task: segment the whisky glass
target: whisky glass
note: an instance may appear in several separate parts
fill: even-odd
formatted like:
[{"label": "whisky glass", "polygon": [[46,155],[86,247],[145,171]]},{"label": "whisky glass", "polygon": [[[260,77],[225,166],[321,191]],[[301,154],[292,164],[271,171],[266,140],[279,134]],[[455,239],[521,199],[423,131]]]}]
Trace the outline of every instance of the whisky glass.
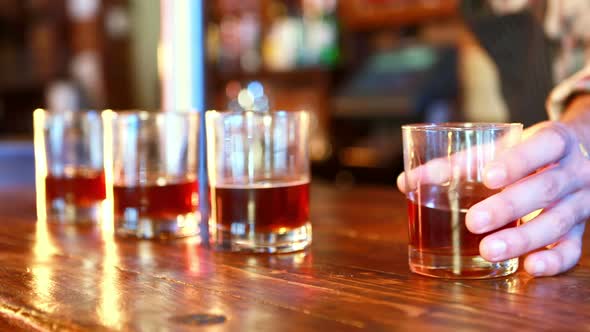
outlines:
[{"label": "whisky glass", "polygon": [[[405,192],[407,196],[409,224],[409,265],[413,272],[434,277],[453,278],[484,278],[504,276],[513,273],[518,268],[518,257],[499,262],[489,262],[479,255],[479,243],[487,234],[473,234],[466,228],[465,217],[469,208],[475,204],[500,191],[502,189],[490,189],[485,186],[482,179],[486,164],[494,159],[506,149],[519,142],[523,125],[515,123],[444,123],[440,124],[418,124],[402,126],[404,156]],[[502,228],[516,227],[519,221],[515,220]]]},{"label": "whisky glass", "polygon": [[112,189],[114,210],[114,226],[116,235],[151,239],[155,238],[166,239],[197,235],[201,218],[198,208],[199,203],[198,188],[198,114],[194,112],[169,112],[123,111],[121,112],[110,112],[104,117],[111,129],[109,133],[111,137],[110,168],[112,175]]},{"label": "whisky glass", "polygon": [[309,153],[309,113],[305,111],[290,112],[284,111],[258,112],[254,111],[236,112],[209,111],[206,115],[207,133],[208,172],[211,193],[212,221],[215,245],[220,250],[271,253],[291,252],[303,249],[311,243],[311,225],[309,217],[309,186],[310,176]]},{"label": "whisky glass", "polygon": [[51,222],[74,224],[89,223],[96,223],[100,221],[106,197],[103,152],[103,129],[100,112],[89,110],[48,110],[38,109],[33,112],[37,202],[37,213],[40,219],[45,218]]}]

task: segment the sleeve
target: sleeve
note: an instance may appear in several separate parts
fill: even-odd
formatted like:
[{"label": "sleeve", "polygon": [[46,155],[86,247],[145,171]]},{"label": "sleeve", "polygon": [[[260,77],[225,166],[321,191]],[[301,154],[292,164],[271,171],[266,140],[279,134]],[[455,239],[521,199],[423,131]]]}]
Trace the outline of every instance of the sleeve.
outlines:
[{"label": "sleeve", "polygon": [[580,71],[558,84],[551,92],[546,102],[546,108],[548,113],[549,119],[554,121],[560,119],[561,115],[568,104],[575,95],[581,94],[590,93],[590,64],[588,64]]},{"label": "sleeve", "polygon": [[[581,94],[586,94],[590,93],[590,65],[586,65],[582,70],[569,78],[563,81],[552,90],[546,102],[546,106],[549,117],[550,120],[555,121],[559,120],[568,104],[574,96]],[[579,148],[584,157],[590,159],[589,149],[585,147],[580,141]]]}]

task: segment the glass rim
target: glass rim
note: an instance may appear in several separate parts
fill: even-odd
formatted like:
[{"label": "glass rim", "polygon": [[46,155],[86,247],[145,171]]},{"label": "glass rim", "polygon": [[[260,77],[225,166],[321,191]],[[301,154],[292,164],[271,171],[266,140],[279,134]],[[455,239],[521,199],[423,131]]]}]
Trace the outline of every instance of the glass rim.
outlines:
[{"label": "glass rim", "polygon": [[271,116],[278,115],[291,115],[304,114],[308,114],[311,112],[307,110],[274,110],[264,111],[246,110],[242,111],[224,110],[219,110],[211,109],[207,110],[205,114],[214,114],[224,116],[251,114],[256,116],[260,116],[271,115]]},{"label": "glass rim", "polygon": [[40,112],[45,113],[51,115],[55,115],[76,114],[96,114],[100,115],[103,111],[99,109],[94,109],[90,108],[86,109],[82,108],[83,109],[53,109],[41,108],[37,108],[32,112],[35,113]]},{"label": "glass rim", "polygon": [[502,130],[518,128],[523,128],[523,124],[514,122],[510,123],[490,122],[444,122],[442,123],[415,123],[402,125],[402,130],[434,132],[455,131],[471,131],[475,130],[479,131],[494,130]]},{"label": "glass rim", "polygon": [[139,120],[146,120],[161,117],[180,117],[197,118],[200,114],[196,111],[187,109],[186,111],[177,110],[173,110],[169,111],[163,110],[152,111],[139,109],[135,110],[131,109],[127,110],[117,110],[107,109],[102,112],[110,112],[115,119],[120,119],[139,118]]}]

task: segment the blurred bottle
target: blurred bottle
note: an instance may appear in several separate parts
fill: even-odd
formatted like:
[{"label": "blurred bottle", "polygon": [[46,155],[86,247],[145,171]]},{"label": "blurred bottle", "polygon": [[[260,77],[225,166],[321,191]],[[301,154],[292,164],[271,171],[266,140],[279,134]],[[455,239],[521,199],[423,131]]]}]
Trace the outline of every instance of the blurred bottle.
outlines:
[{"label": "blurred bottle", "polygon": [[334,0],[303,0],[303,45],[304,49],[302,61],[302,64],[306,66],[331,66],[337,63],[339,55],[338,42],[338,26],[336,14],[336,8],[337,2]]},{"label": "blurred bottle", "polygon": [[277,19],[273,22],[265,38],[263,48],[263,54],[265,66],[272,71],[285,71],[293,69],[297,66],[301,51],[303,40],[303,32],[301,20],[295,17],[286,16]]},{"label": "blurred bottle", "polygon": [[216,11],[213,16],[218,16],[217,20],[208,22],[207,41],[209,63],[215,64],[218,69],[223,72],[234,72],[238,71],[251,72],[256,72],[259,68],[261,64],[260,47],[261,21],[260,14],[260,1],[248,0],[241,1],[229,0],[217,1],[217,6],[213,7]]}]

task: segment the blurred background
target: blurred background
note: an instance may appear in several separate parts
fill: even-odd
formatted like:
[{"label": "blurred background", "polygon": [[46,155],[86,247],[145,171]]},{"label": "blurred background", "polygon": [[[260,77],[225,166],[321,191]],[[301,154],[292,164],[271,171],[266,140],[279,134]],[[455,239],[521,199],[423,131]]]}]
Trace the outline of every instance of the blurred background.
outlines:
[{"label": "blurred background", "polygon": [[[392,184],[402,165],[400,125],[412,122],[470,121],[518,121],[528,125],[545,119],[544,100],[552,86],[584,63],[587,53],[574,52],[576,44],[586,45],[584,22],[590,22],[571,13],[587,13],[588,1],[454,0],[205,0],[200,9],[203,19],[202,42],[188,42],[187,48],[204,48],[205,104],[207,109],[307,109],[315,114],[311,147],[314,175],[344,185],[367,182]],[[161,21],[169,7],[158,0],[0,0],[0,152],[0,156],[28,156],[28,143],[32,138],[32,111],[39,107],[61,109],[66,108],[159,109],[162,102],[162,78]],[[575,38],[563,39],[572,31],[579,31]],[[564,46],[569,46],[571,53],[560,53]]]}]

